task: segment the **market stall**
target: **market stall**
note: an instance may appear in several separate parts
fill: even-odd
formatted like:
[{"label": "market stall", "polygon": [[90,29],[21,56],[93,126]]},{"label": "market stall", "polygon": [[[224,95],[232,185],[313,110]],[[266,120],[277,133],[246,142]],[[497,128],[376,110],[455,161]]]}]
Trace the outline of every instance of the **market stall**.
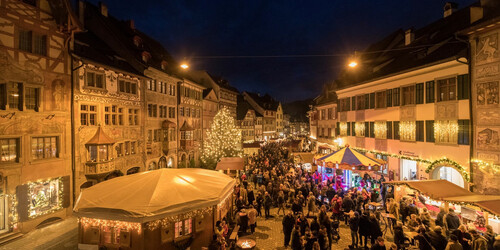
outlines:
[{"label": "market stall", "polygon": [[371,158],[347,146],[337,151],[317,159],[318,169],[323,175],[331,177],[335,175],[342,176],[342,179],[344,187],[348,188],[356,186],[360,186],[360,182],[364,179],[365,174],[369,172],[376,172],[383,169],[385,163],[381,160]]},{"label": "market stall", "polygon": [[460,215],[464,223],[475,226],[479,230],[484,230],[485,225],[490,224],[498,234],[500,231],[500,196],[494,195],[483,195],[473,193],[446,180],[423,180],[419,181],[396,181],[384,182],[384,185],[388,185],[395,186],[394,196],[397,201],[406,196],[414,197],[418,200],[417,194],[425,203],[419,202],[420,207],[427,207],[431,214],[436,214],[440,207],[451,208]]},{"label": "market stall", "polygon": [[215,222],[225,216],[231,207],[231,198],[235,183],[234,179],[216,171],[201,169],[162,169],[119,177],[103,182],[84,190],[80,195],[75,205],[74,212],[79,219],[79,242],[82,248],[89,246],[103,246],[109,249],[175,249],[179,247],[190,247],[195,250],[208,245],[212,238]]},{"label": "market stall", "polygon": [[245,169],[245,159],[241,157],[222,157],[216,166],[216,170],[220,171],[221,172],[226,171],[226,174],[230,175],[232,177],[239,176],[239,171],[241,171]]}]

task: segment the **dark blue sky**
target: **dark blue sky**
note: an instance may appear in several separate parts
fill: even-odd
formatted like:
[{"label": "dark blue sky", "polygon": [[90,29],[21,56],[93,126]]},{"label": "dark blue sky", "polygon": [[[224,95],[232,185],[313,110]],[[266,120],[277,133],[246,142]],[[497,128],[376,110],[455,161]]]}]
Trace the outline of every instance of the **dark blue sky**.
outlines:
[{"label": "dark blue sky", "polygon": [[[370,44],[400,28],[405,29],[412,27],[419,28],[443,16],[444,0],[342,0],[306,1],[284,0],[207,0],[203,1],[181,0],[105,0],[111,15],[124,20],[133,19],[137,28],[160,41],[171,54],[180,62],[186,58],[193,69],[205,69],[215,75],[221,75],[241,91],[245,90],[271,94],[281,101],[289,101],[314,97],[318,95],[323,84],[332,81],[347,59],[347,55],[355,50],[362,50]],[[233,56],[324,55],[338,55],[325,57],[245,58]],[[474,2],[473,0],[456,0],[460,9]],[[228,56],[231,58],[199,58],[204,56]],[[97,0],[90,1],[97,4]]]}]

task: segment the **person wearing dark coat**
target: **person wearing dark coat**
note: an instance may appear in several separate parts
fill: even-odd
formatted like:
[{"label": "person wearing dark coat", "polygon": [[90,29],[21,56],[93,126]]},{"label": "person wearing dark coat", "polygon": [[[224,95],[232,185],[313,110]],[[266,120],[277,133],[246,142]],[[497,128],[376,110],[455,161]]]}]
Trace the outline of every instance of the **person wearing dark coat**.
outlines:
[{"label": "person wearing dark coat", "polygon": [[442,228],[439,226],[435,226],[432,232],[431,230],[428,234],[430,241],[431,245],[436,249],[445,249],[448,242],[446,238],[442,233]]},{"label": "person wearing dark coat", "polygon": [[303,209],[301,204],[300,204],[298,199],[295,199],[293,204],[292,205],[291,209],[295,215],[296,215],[302,212],[302,208]]},{"label": "person wearing dark coat", "polygon": [[396,245],[398,250],[402,248],[402,246],[407,238],[406,237],[404,234],[403,227],[402,223],[398,221],[394,227],[394,242]]},{"label": "person wearing dark coat", "polygon": [[359,240],[358,233],[357,234],[359,227],[359,214],[358,212],[354,212],[354,213],[349,214],[349,227],[351,231],[351,236],[352,242],[351,247],[356,248],[358,247]]},{"label": "person wearing dark coat", "polygon": [[310,228],[312,232],[319,232],[320,228],[320,225],[316,216],[313,219],[313,220],[310,225]]},{"label": "person wearing dark coat", "polygon": [[253,189],[249,189],[247,194],[248,204],[253,204],[253,202],[255,199],[254,193]]},{"label": "person wearing dark coat", "polygon": [[303,215],[302,215],[298,218],[297,223],[300,227],[300,231],[301,235],[305,235],[305,232],[306,230],[309,226],[309,224],[306,217]]},{"label": "person wearing dark coat", "polygon": [[460,225],[458,229],[454,230],[451,234],[457,236],[459,243],[462,245],[463,249],[464,250],[470,250],[471,248],[469,242],[472,241],[472,236],[468,233],[466,228],[465,225]]},{"label": "person wearing dark coat", "polygon": [[292,250],[302,250],[302,243],[300,237],[301,237],[300,233],[300,229],[298,225],[295,225],[295,226],[292,232],[291,241],[291,246]]},{"label": "person wearing dark coat", "polygon": [[[351,195],[347,195],[343,200],[342,207],[344,212],[348,213],[352,210],[354,209],[354,203],[350,196]],[[346,225],[349,219],[347,216],[344,216],[345,220]]]},{"label": "person wearing dark coat", "polygon": [[377,236],[376,243],[374,244],[372,244],[371,250],[386,250],[385,242],[383,237],[379,236],[378,238]]},{"label": "person wearing dark coat", "polygon": [[381,230],[379,222],[375,216],[374,214],[370,214],[369,220],[370,226],[370,240],[372,245],[374,245],[376,240],[378,237],[383,235]]},{"label": "person wearing dark coat", "polygon": [[444,221],[448,229],[448,235],[455,230],[458,229],[461,224],[460,219],[456,214],[453,209],[449,208],[449,213],[445,216]]},{"label": "person wearing dark coat", "polygon": [[[370,223],[369,216],[368,212],[363,212],[359,220],[359,226],[358,230],[359,236],[359,243],[365,247],[367,247],[367,239],[370,235]],[[363,241],[363,236],[364,238],[364,244]]]},{"label": "person wearing dark coat", "polygon": [[270,217],[270,210],[272,206],[273,202],[271,197],[268,192],[266,192],[264,198],[264,203],[265,217],[266,219]]},{"label": "person wearing dark coat", "polygon": [[285,216],[284,217],[282,222],[284,235],[284,246],[287,247],[289,245],[292,232],[293,229],[295,224],[295,219],[291,212],[287,212],[289,213]]},{"label": "person wearing dark coat", "polygon": [[437,226],[444,227],[444,225],[443,220],[446,214],[445,209],[442,207],[440,207],[440,211],[437,215],[436,217],[435,224]]},{"label": "person wearing dark coat", "polygon": [[424,227],[422,227],[418,229],[418,235],[413,238],[418,241],[418,245],[420,250],[432,250],[432,248],[429,237]]}]

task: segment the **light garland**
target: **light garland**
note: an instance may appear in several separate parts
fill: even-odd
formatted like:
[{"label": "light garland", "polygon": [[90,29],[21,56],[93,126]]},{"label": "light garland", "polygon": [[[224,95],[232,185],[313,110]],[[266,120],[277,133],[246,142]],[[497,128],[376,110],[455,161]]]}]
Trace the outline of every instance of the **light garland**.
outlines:
[{"label": "light garland", "polygon": [[140,234],[142,229],[141,223],[128,222],[124,221],[113,220],[99,219],[83,217],[82,217],[78,219],[79,223],[84,227],[108,227],[125,228],[130,231],[136,230],[135,231]]},{"label": "light garland", "polygon": [[395,154],[374,150],[370,150],[362,148],[351,147],[351,148],[364,153],[376,154],[393,158],[408,160],[419,162],[426,164],[431,164],[426,168],[426,173],[428,173],[440,164],[444,163],[456,169],[460,172],[466,181],[470,183],[470,175],[468,171],[462,166],[456,162],[444,157],[440,159],[432,161],[431,160],[408,156]]},{"label": "light garland", "polygon": [[400,139],[403,141],[415,141],[416,135],[416,122],[414,121],[401,121],[400,124],[399,131],[400,135]]},{"label": "light garland", "polygon": [[380,139],[386,139],[387,137],[387,124],[386,122],[382,122],[378,121],[380,122],[375,122],[374,126],[375,134],[375,138]]},{"label": "light garland", "polygon": [[[33,219],[33,218],[44,215],[52,213],[63,208],[63,199],[64,193],[62,177],[50,179],[47,180],[37,181],[27,183],[28,187],[28,201],[29,207],[28,205],[29,218]],[[36,203],[40,202],[40,199],[47,200],[46,193],[42,193],[40,192],[35,194],[34,191],[35,187],[39,185],[43,185],[53,181],[58,181],[58,186],[57,195],[58,197],[57,204],[49,209],[42,211],[35,211],[40,205]],[[32,202],[37,200],[38,202]]]},{"label": "light garland", "polygon": [[458,121],[452,121],[444,120],[442,121],[436,121],[434,124],[434,135],[436,142],[441,143],[447,143],[456,144],[458,139],[458,129],[459,131]]},{"label": "light garland", "polygon": [[14,195],[5,195],[7,199],[9,199],[10,204],[9,211],[9,225],[11,229],[16,229],[17,227],[18,219],[19,221],[17,209],[18,203],[16,195],[12,194]]},{"label": "light garland", "polygon": [[475,164],[482,170],[486,172],[488,172],[488,170],[492,171],[495,175],[496,174],[500,172],[500,165],[498,165],[481,160],[477,159],[471,159],[471,162]]},{"label": "light garland", "polygon": [[213,207],[207,207],[196,210],[190,211],[186,213],[176,215],[163,218],[158,220],[147,222],[146,226],[148,230],[152,231],[158,228],[163,227],[167,227],[171,224],[170,223],[179,221],[198,216],[205,216],[205,214],[210,213],[213,211]]},{"label": "light garland", "polygon": [[233,196],[233,192],[231,192],[227,194],[226,197],[225,196],[217,206],[219,209],[223,206],[225,205],[228,200],[229,199]]}]

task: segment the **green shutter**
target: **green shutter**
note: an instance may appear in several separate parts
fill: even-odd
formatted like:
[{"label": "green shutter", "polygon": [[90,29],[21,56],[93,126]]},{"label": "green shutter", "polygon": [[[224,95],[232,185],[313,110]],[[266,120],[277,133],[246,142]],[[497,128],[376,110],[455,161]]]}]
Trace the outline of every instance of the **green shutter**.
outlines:
[{"label": "green shutter", "polygon": [[391,121],[387,121],[386,123],[387,129],[387,139],[392,139],[392,123]]},{"label": "green shutter", "polygon": [[463,74],[465,75],[459,75],[457,78],[457,92],[458,100],[462,100],[469,99],[469,75],[467,74]]},{"label": "green shutter", "polygon": [[426,122],[425,120],[426,137],[426,142],[435,142],[434,131],[434,120],[427,120]]}]

